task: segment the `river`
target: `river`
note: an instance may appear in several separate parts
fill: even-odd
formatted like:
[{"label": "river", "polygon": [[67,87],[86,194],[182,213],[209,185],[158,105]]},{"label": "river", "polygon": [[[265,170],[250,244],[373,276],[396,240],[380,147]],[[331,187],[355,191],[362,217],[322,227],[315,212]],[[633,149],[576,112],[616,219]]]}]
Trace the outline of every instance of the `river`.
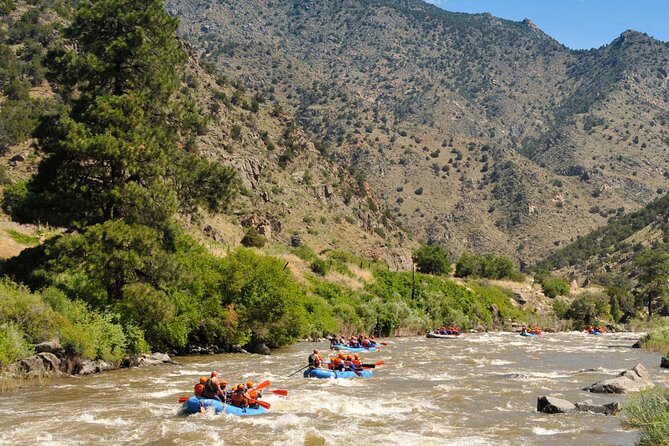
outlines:
[{"label": "river", "polygon": [[[458,339],[396,338],[380,352],[364,354],[364,363],[384,359],[386,364],[376,369],[372,379],[338,380],[317,380],[286,376],[304,364],[311,349],[328,347],[325,343],[301,343],[267,356],[232,354],[176,358],[180,365],[115,371],[93,376],[57,379],[44,388],[30,388],[0,396],[0,445],[175,445],[179,444],[294,445],[376,444],[383,445],[634,445],[637,433],[621,428],[621,418],[590,414],[562,415],[543,415],[535,411],[537,397],[548,393],[574,401],[606,402],[625,397],[589,394],[578,389],[641,362],[658,382],[669,379],[669,374],[659,368],[659,355],[630,348],[639,336],[635,334],[610,334],[599,337],[575,333],[546,334],[543,338],[524,338],[512,333],[467,334]],[[178,396],[189,394],[200,376],[213,370],[231,382],[272,380],[272,388],[289,389],[288,398],[268,393],[264,399],[272,405],[269,415],[245,418],[208,413],[186,416],[179,414]]]}]

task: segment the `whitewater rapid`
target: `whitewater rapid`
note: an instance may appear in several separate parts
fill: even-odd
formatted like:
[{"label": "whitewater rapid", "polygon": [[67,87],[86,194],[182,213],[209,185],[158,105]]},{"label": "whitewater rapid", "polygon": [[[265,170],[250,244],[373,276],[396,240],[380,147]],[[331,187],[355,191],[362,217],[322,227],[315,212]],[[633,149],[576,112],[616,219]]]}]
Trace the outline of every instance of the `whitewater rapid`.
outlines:
[{"label": "whitewater rapid", "polygon": [[[338,445],[345,444],[420,445],[634,445],[636,432],[623,430],[621,418],[590,414],[566,415],[542,415],[535,411],[537,396],[548,394],[574,401],[624,401],[624,396],[594,395],[579,390],[585,386],[641,362],[658,382],[669,378],[669,373],[659,368],[659,355],[630,348],[639,335],[624,333],[596,337],[575,333],[546,334],[543,338],[524,338],[512,333],[466,334],[461,339],[391,338],[381,352],[364,354],[364,363],[385,360],[385,365],[376,368],[372,379],[336,380],[303,379],[301,373],[287,377],[306,363],[307,354],[316,347],[326,351],[327,343],[301,343],[268,356],[232,354],[176,358],[180,365],[115,371],[94,376],[56,379],[43,388],[31,388],[0,395],[0,445],[178,445],[186,444],[275,445]],[[244,418],[210,413],[182,416],[177,398],[190,394],[199,376],[208,374],[215,369],[232,384],[271,379],[272,388],[289,389],[288,398],[268,393],[264,399],[272,405],[269,415]]]}]

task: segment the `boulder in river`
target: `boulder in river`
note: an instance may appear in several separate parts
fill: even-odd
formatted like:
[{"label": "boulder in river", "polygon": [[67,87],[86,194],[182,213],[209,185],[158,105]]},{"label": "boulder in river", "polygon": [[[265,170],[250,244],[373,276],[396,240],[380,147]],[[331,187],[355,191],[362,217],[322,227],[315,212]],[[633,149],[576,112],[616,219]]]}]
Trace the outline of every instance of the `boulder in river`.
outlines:
[{"label": "boulder in river", "polygon": [[592,401],[572,403],[572,402],[555,397],[549,396],[542,396],[538,398],[537,405],[537,411],[550,414],[565,413],[588,412],[606,415],[614,415],[619,412],[622,408],[621,404],[617,401],[600,405],[596,405],[591,402]]},{"label": "boulder in river", "polygon": [[669,354],[666,356],[662,357],[661,362],[661,367],[664,368],[669,368]]},{"label": "boulder in river", "polygon": [[572,403],[566,400],[561,399],[556,397],[548,396],[542,396],[538,398],[537,405],[537,411],[539,412],[552,414],[559,413],[570,413],[576,411],[576,406]]},{"label": "boulder in river", "polygon": [[583,390],[595,393],[610,393],[623,394],[638,391],[654,385],[651,377],[643,365],[639,363],[632,368],[622,372],[616,377],[603,380],[595,383],[583,389]]}]

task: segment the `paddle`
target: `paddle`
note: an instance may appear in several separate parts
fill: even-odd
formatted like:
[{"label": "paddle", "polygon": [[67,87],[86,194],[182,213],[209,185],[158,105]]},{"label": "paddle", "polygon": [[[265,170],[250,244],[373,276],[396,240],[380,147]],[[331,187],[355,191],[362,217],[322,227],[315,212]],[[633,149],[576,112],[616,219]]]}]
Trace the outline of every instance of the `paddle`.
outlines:
[{"label": "paddle", "polygon": [[308,367],[310,366],[308,365],[307,365],[303,367],[289,375],[288,376],[288,377],[292,377],[294,375],[307,368]]},{"label": "paddle", "polygon": [[254,388],[253,390],[258,390],[263,389],[270,386],[271,382],[269,380],[265,380],[267,381],[264,381]]},{"label": "paddle", "polygon": [[257,402],[260,406],[266,408],[264,409],[269,409],[271,406],[271,404],[264,401],[258,400],[257,401]]},{"label": "paddle", "polygon": [[181,403],[182,403],[186,402],[189,398],[189,396],[184,396],[180,397],[178,402]]},{"label": "paddle", "polygon": [[269,390],[269,392],[279,395],[284,396],[288,396],[288,390],[284,389],[276,389],[272,390]]}]

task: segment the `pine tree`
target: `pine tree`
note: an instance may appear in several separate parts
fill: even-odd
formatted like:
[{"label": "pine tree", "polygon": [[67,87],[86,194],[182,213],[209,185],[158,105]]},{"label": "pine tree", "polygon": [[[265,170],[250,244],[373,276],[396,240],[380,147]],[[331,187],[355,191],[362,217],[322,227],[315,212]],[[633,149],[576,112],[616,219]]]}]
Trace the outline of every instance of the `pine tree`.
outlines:
[{"label": "pine tree", "polygon": [[193,103],[179,94],[186,55],[175,37],[178,21],[169,16],[160,0],[97,0],[80,3],[73,21],[64,34],[65,41],[60,50],[51,53],[48,62],[50,79],[64,99],[64,109],[56,115],[45,118],[37,132],[40,147],[47,156],[28,186],[28,201],[33,218],[68,227],[81,228],[111,220],[116,220],[163,229],[178,210],[193,212],[199,205],[213,211],[221,209],[234,189],[233,173],[231,169],[204,161],[197,154],[194,147],[195,132],[203,123]]}]

